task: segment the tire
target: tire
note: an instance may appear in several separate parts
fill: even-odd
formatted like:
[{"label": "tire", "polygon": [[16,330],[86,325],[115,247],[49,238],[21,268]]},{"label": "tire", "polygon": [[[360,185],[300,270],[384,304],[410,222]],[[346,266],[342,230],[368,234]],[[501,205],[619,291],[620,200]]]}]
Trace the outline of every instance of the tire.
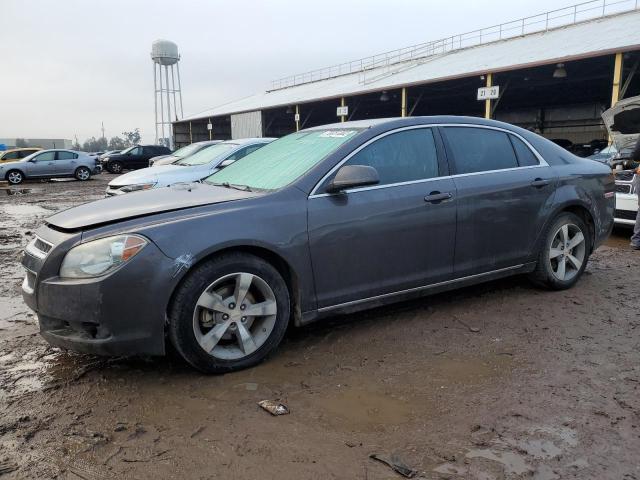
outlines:
[{"label": "tire", "polygon": [[[566,212],[558,215],[548,227],[543,236],[543,242],[538,255],[536,268],[529,276],[533,283],[541,287],[553,290],[564,290],[573,287],[582,275],[587,265],[591,249],[591,239],[588,227],[582,219],[574,214]],[[564,262],[564,270],[562,266]]]},{"label": "tire", "polygon": [[91,171],[86,167],[79,167],[75,170],[74,174],[75,178],[80,181],[86,181],[90,179],[91,175]]},{"label": "tire", "polygon": [[113,161],[115,162],[112,162],[107,165],[107,169],[110,173],[117,174],[122,173],[122,172],[124,168],[122,163],[117,161]]},{"label": "tire", "polygon": [[[169,309],[169,339],[177,351],[190,365],[204,373],[224,373],[251,367],[264,360],[280,343],[287,329],[290,316],[290,295],[285,281],[276,269],[261,258],[249,254],[229,253],[218,257],[203,264],[190,273],[178,288]],[[243,297],[242,291],[246,291],[243,303],[235,305],[236,297]],[[256,315],[247,315],[253,311]],[[246,289],[241,285],[249,285]]]},{"label": "tire", "polygon": [[23,182],[24,180],[24,175],[21,171],[17,170],[10,170],[6,175],[6,180],[12,185],[17,185]]}]

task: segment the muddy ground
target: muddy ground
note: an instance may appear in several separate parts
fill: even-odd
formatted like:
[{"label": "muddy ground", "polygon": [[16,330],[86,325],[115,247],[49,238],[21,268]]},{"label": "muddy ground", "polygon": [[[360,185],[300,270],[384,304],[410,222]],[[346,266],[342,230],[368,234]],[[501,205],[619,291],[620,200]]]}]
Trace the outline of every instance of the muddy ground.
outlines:
[{"label": "muddy ground", "polygon": [[[38,224],[53,211],[102,197],[109,174],[87,182],[67,181],[24,184],[24,195],[10,195],[0,189],[0,476],[4,479],[32,478],[99,479],[112,478],[277,479],[400,479],[388,466],[368,458],[373,453],[397,457],[427,479],[640,479],[640,253],[628,250],[627,231],[617,232],[592,258],[584,278],[568,292],[547,292],[534,289],[523,278],[514,278],[345,317],[289,333],[276,355],[257,368],[223,376],[201,376],[175,357],[111,359],[68,353],[49,347],[37,333],[36,317],[20,301],[20,254]],[[257,406],[258,400],[277,399],[289,405],[291,414],[274,418]]]}]

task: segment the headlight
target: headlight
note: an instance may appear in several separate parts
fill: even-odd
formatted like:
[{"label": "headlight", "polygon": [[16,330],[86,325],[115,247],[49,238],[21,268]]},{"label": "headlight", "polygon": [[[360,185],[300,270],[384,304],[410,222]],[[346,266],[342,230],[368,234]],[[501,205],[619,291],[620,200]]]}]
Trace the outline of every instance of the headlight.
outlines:
[{"label": "headlight", "polygon": [[74,247],[66,254],[60,269],[60,277],[67,278],[90,278],[103,275],[125,263],[141,251],[148,242],[145,238],[135,235],[118,235],[88,242]]},{"label": "headlight", "polygon": [[131,192],[150,189],[154,187],[156,184],[155,182],[153,183],[139,184],[133,185],[129,185],[122,188],[121,189],[122,192],[130,193]]}]

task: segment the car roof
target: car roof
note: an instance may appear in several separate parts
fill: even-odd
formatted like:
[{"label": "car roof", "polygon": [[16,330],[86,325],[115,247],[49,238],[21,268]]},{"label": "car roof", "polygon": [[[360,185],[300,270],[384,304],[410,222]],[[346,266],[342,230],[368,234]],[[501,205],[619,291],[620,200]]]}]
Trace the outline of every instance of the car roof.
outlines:
[{"label": "car roof", "polygon": [[314,131],[332,129],[366,129],[391,124],[395,127],[401,127],[405,125],[436,124],[466,124],[492,126],[513,130],[515,126],[499,121],[486,119],[480,117],[462,116],[442,115],[440,116],[391,117],[387,118],[369,119],[343,122],[311,127],[301,131]]},{"label": "car roof", "polygon": [[220,143],[239,145],[237,146],[256,143],[269,143],[277,139],[276,138],[268,137],[252,137],[254,138],[249,138],[237,139],[227,140]]},{"label": "car roof", "polygon": [[20,147],[18,148],[14,148],[1,151],[0,152],[0,153],[4,153],[17,151],[32,150],[42,150],[42,148],[40,147]]}]

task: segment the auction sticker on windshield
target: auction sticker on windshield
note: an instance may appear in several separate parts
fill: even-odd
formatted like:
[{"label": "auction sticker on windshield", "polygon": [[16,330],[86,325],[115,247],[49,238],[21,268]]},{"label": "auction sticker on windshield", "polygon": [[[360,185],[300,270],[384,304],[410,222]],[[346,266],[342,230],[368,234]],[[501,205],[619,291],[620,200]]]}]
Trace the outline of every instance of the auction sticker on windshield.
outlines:
[{"label": "auction sticker on windshield", "polygon": [[327,131],[322,133],[319,137],[324,138],[344,138],[356,133],[354,130],[329,130]]}]

